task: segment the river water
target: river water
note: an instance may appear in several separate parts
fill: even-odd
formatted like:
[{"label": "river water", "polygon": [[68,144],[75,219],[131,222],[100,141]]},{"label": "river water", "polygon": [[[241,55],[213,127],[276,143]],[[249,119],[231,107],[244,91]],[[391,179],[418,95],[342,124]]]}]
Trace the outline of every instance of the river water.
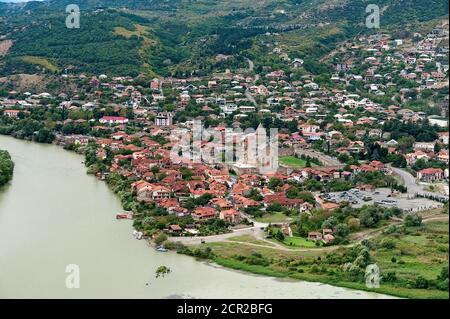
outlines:
[{"label": "river water", "polygon": [[[386,296],[321,284],[271,278],[231,270],[197,261],[193,258],[172,253],[158,253],[144,241],[133,239],[131,221],[116,221],[115,214],[122,211],[120,203],[104,182],[86,174],[86,169],[82,163],[83,158],[54,145],[43,145],[14,139],[10,137],[0,136],[0,148],[10,152],[15,164],[14,180],[0,191],[0,298],[381,298]],[[80,288],[66,288],[66,266],[73,264],[78,265],[80,273]],[[155,279],[155,269],[162,264],[171,268],[172,273],[162,278]]]}]

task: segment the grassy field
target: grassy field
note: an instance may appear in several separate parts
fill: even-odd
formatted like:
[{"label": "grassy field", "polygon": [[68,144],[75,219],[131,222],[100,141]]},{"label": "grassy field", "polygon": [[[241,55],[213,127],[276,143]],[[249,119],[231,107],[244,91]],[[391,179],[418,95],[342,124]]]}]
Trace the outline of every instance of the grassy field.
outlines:
[{"label": "grassy field", "polygon": [[269,214],[265,214],[263,217],[255,218],[256,221],[266,223],[286,222],[292,220],[281,212],[275,212],[277,213]]},{"label": "grassy field", "polygon": [[231,241],[232,241],[248,243],[254,244],[265,245],[272,245],[266,241],[259,240],[254,237],[250,235],[240,235],[242,236],[237,236],[229,238],[227,239]]},{"label": "grassy field", "polygon": [[286,237],[284,241],[282,242],[286,245],[292,247],[304,247],[311,248],[316,247],[315,242],[311,241],[308,241],[307,239],[300,237],[292,236],[294,237]]},{"label": "grassy field", "polygon": [[[449,237],[448,222],[437,221],[428,223],[420,227],[408,227],[400,233],[383,234],[376,238],[370,240],[370,262],[377,265],[380,269],[382,278],[388,273],[395,272],[397,279],[393,281],[381,281],[380,288],[374,289],[367,288],[363,280],[356,280],[348,278],[342,271],[342,263],[326,263],[327,255],[341,256],[351,248],[341,247],[335,247],[333,251],[325,251],[318,249],[314,249],[315,245],[303,238],[297,237],[286,238],[285,244],[294,243],[298,246],[288,250],[282,250],[275,247],[260,247],[252,245],[260,242],[248,235],[234,237],[231,242],[223,242],[207,243],[206,246],[210,247],[215,254],[214,261],[226,267],[274,277],[287,277],[300,280],[327,283],[333,285],[408,298],[414,298],[427,299],[432,298],[449,299],[448,291],[439,290],[433,286],[421,289],[415,288],[414,281],[420,276],[431,282],[435,282],[444,267],[448,265]],[[382,243],[387,241],[393,242],[393,248]]]},{"label": "grassy field", "polygon": [[[280,157],[279,158],[279,163],[286,166],[293,168],[305,168],[307,163],[307,161],[303,159],[295,157],[296,156],[282,156]],[[311,167],[317,167],[318,165],[314,163],[311,162]]]},{"label": "grassy field", "polygon": [[[394,249],[380,248],[374,253],[374,257],[381,269],[386,272],[395,271],[399,277],[406,279],[413,279],[420,275],[427,279],[432,280],[438,276],[442,268],[448,264],[448,223],[438,222],[432,222],[416,228],[408,228],[409,234],[401,236],[391,235],[387,237],[392,240],[395,245]],[[378,238],[375,242],[380,245],[382,239]]]},{"label": "grassy field", "polygon": [[256,274],[275,277],[299,279],[298,280],[313,282],[319,282],[341,287],[390,295],[404,298],[421,299],[448,299],[449,295],[448,292],[435,290],[419,289],[410,289],[401,287],[397,287],[389,285],[382,285],[378,288],[367,288],[365,284],[357,282],[352,282],[339,280],[335,280],[324,275],[305,273],[285,272],[273,270],[263,266],[255,265],[250,265],[233,260],[220,258],[215,258],[214,261],[218,264],[232,269],[250,272]]},{"label": "grassy field", "polygon": [[38,65],[47,69],[52,72],[56,72],[60,69],[56,66],[56,64],[49,60],[45,58],[33,56],[25,56],[23,57],[22,58],[22,62],[23,61],[30,64]]}]

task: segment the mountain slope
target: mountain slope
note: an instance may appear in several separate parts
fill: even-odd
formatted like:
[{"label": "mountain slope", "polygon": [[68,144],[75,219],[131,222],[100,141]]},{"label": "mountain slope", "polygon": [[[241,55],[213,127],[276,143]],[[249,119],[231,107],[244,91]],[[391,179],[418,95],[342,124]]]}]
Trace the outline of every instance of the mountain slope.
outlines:
[{"label": "mountain slope", "polygon": [[78,72],[136,75],[140,73],[151,75],[183,74],[190,71],[209,72],[215,68],[214,57],[218,54],[245,55],[255,54],[258,43],[257,39],[267,33],[281,33],[291,40],[312,43],[310,47],[300,49],[299,56],[309,56],[316,60],[331,50],[335,44],[359,33],[375,32],[364,27],[366,5],[375,2],[382,8],[381,28],[405,28],[411,30],[425,22],[447,16],[448,0],[383,0],[379,1],[365,0],[266,0],[262,1],[244,0],[219,1],[215,0],[136,0],[132,1],[118,0],[85,0],[77,1],[82,11],[80,29],[66,29],[65,24],[65,8],[72,0],[53,0],[44,2],[32,2],[24,4],[0,4],[0,30],[0,38],[14,40],[13,45],[6,56],[0,62],[0,74],[23,72],[31,73],[44,69],[54,71],[72,70]]}]

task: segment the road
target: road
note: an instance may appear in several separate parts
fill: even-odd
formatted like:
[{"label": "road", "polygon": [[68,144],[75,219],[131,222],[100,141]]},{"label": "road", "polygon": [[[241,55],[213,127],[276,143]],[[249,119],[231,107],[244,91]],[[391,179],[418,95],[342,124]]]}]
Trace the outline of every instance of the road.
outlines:
[{"label": "road", "polygon": [[316,151],[314,150],[300,148],[296,148],[295,151],[298,155],[303,155],[318,159],[324,166],[341,166],[343,167],[344,165],[338,161],[338,160],[324,154]]},{"label": "road", "polygon": [[[328,252],[337,250],[343,247],[348,248],[353,247],[365,239],[371,239],[376,237],[383,233],[386,228],[392,225],[401,225],[404,221],[401,219],[396,219],[395,222],[378,229],[368,229],[355,233],[351,236],[353,243],[346,245],[340,245],[317,248],[318,247],[310,248],[299,248],[289,247],[274,241],[270,241],[265,238],[265,233],[258,227],[253,227],[234,231],[230,233],[220,235],[204,237],[170,237],[169,240],[175,242],[180,242],[186,245],[200,245],[203,239],[206,243],[219,242],[227,242],[230,238],[246,234],[251,235],[257,240],[268,243],[267,245],[247,242],[242,242],[234,240],[231,242],[235,243],[257,247],[293,252],[321,252],[326,251]],[[448,215],[432,215],[423,218],[422,223],[426,223],[438,221],[448,221],[449,217]]]},{"label": "road", "polygon": [[424,191],[422,186],[416,183],[416,179],[413,175],[406,171],[395,167],[389,166],[390,169],[396,174],[400,176],[403,180],[405,185],[408,189],[408,193],[411,194],[417,194],[421,196],[428,197],[441,197],[444,199],[449,200],[449,196],[445,196],[440,194],[427,191]]}]

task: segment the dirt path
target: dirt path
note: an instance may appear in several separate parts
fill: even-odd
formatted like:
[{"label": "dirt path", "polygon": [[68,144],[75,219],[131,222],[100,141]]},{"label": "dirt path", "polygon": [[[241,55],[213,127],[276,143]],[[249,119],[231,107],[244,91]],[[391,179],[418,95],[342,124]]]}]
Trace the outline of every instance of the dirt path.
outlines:
[{"label": "dirt path", "polygon": [[[267,224],[255,222],[255,226],[247,228],[239,229],[229,233],[214,236],[192,237],[170,237],[169,240],[173,242],[180,242],[185,245],[192,246],[201,245],[202,243],[223,242],[229,242],[238,243],[244,245],[262,248],[273,249],[281,251],[296,252],[314,252],[333,251],[343,247],[347,248],[352,247],[359,243],[365,239],[371,239],[378,236],[387,228],[392,225],[399,225],[403,223],[403,219],[399,218],[393,218],[393,223],[377,229],[366,229],[356,233],[352,234],[350,238],[353,243],[346,245],[330,246],[319,248],[299,248],[286,246],[280,243],[268,240],[265,233],[261,228],[267,227]],[[449,221],[449,215],[441,214],[433,214],[422,218],[422,223],[426,223],[436,221]],[[229,239],[243,235],[249,235],[262,242],[268,243],[266,245],[241,241],[231,240]]]}]

